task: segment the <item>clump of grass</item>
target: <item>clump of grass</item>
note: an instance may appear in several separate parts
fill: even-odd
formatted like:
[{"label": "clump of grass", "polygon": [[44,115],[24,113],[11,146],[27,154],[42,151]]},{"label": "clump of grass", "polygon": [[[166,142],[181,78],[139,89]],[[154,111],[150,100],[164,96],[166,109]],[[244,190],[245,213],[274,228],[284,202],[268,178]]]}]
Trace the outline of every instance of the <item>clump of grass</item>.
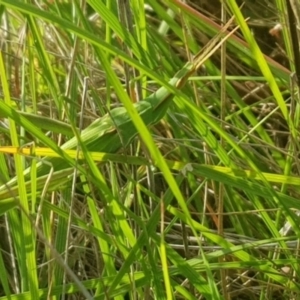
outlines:
[{"label": "clump of grass", "polygon": [[[298,250],[299,170],[297,161],[298,145],[298,95],[289,74],[294,65],[282,65],[271,58],[267,48],[262,48],[258,35],[251,32],[258,18],[264,19],[248,0],[241,10],[233,0],[220,7],[220,15],[212,17],[207,6],[202,10],[180,1],[81,1],[34,4],[4,0],[0,12],[1,19],[2,51],[0,57],[0,73],[2,92],[0,105],[1,127],[1,161],[0,210],[2,235],[0,257],[0,299],[86,298],[91,299],[155,299],[290,299],[298,295]],[[284,27],[282,47],[288,62],[293,60],[292,44],[288,29]],[[283,10],[285,3],[276,0],[268,14],[284,21]],[[238,33],[232,33],[236,24],[240,28]],[[219,24],[229,24],[227,31]],[[227,22],[234,15],[234,22]]]}]

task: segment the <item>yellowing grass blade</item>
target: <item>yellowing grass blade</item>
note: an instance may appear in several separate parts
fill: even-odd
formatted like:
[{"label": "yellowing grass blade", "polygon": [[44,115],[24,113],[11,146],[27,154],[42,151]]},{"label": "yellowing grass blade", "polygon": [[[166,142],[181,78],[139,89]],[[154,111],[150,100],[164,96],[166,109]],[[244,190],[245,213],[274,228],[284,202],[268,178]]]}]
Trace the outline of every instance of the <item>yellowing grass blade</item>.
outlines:
[{"label": "yellowing grass blade", "polygon": [[[185,162],[166,160],[169,167],[173,170],[185,172],[193,172],[194,168],[210,169],[227,175],[261,181],[261,176],[257,172],[249,170],[238,170],[227,167],[219,166],[184,163]],[[124,163],[143,166],[144,165],[149,165],[149,161],[142,157],[108,153],[100,152],[90,152],[92,159],[96,162],[107,162]],[[17,154],[34,157],[49,157],[56,158],[60,156],[56,152],[49,148],[38,147],[34,148],[26,147],[19,147],[7,146],[5,147],[0,147],[0,152],[8,154]],[[271,173],[261,173],[268,182],[300,186],[300,178],[295,176],[289,176]],[[84,159],[84,154],[82,151],[72,150],[65,150],[66,154],[73,158]]]}]

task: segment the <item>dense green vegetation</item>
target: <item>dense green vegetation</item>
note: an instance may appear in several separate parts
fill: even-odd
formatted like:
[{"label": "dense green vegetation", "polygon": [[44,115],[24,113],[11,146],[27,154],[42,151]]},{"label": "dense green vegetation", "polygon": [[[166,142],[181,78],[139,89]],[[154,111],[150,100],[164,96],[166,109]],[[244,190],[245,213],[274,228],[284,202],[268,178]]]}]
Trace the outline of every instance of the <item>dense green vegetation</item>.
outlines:
[{"label": "dense green vegetation", "polygon": [[241,7],[239,1],[197,1],[161,0],[20,1],[0,0],[1,36],[0,71],[0,299],[285,299],[297,299],[299,295],[299,185],[299,112],[298,69],[300,10],[296,2],[279,0],[248,1]]}]

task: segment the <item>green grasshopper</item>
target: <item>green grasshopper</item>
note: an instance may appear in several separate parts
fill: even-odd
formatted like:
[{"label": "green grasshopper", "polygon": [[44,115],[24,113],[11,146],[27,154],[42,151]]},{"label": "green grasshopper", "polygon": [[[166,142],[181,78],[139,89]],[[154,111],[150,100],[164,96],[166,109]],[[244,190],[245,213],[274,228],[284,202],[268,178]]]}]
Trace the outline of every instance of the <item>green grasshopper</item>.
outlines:
[{"label": "green grasshopper", "polygon": [[[124,107],[118,107],[110,111],[110,113],[96,120],[81,132],[81,140],[86,146],[89,151],[95,151],[109,153],[115,153],[123,147],[128,146],[138,133],[138,132]],[[162,87],[145,99],[135,104],[135,108],[141,117],[144,123],[149,127],[159,122],[165,115],[172,100],[174,95],[166,87]],[[187,62],[184,66],[169,82],[170,85],[179,89],[183,87],[189,78],[220,46],[227,38],[235,32],[237,27],[225,36],[224,34],[232,22],[232,18],[223,28],[221,32],[204,47],[202,51],[195,55],[193,62]],[[69,167],[68,164],[59,158],[46,158],[38,164],[37,171],[37,177],[43,176],[49,172],[49,165],[53,166],[54,172],[59,171]],[[61,146],[61,150],[76,149],[79,141],[74,137]],[[10,183],[12,187],[15,182],[14,178]],[[26,169],[25,175],[29,174],[30,170]],[[3,190],[4,187],[0,187],[0,191]]]}]

